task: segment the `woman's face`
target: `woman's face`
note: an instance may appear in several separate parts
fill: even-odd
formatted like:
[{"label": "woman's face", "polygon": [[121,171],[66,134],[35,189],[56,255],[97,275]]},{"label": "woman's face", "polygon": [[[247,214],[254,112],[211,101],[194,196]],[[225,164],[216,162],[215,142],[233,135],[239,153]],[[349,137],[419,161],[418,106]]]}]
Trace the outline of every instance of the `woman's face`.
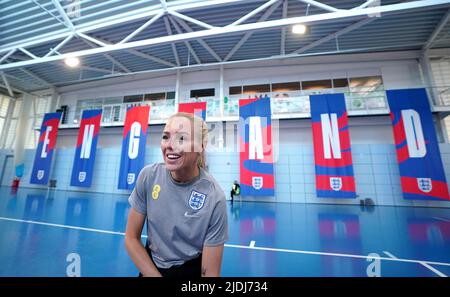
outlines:
[{"label": "woman's face", "polygon": [[189,170],[197,165],[198,151],[198,147],[195,151],[193,132],[193,128],[190,120],[184,117],[172,117],[167,123],[163,131],[161,142],[161,148],[166,168],[171,171]]}]

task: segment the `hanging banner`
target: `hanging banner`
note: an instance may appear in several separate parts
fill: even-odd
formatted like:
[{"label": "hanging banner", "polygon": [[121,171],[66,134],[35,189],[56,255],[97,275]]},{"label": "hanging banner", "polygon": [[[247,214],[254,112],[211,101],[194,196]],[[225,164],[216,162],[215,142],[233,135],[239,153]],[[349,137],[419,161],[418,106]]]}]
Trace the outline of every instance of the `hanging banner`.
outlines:
[{"label": "hanging banner", "polygon": [[441,200],[450,200],[449,193],[434,125],[427,94],[425,89],[414,89],[392,90],[386,91],[389,105],[395,143],[401,179],[401,183],[404,199],[410,199]]},{"label": "hanging banner", "polygon": [[118,187],[120,189],[133,189],[139,173],[144,165],[145,157],[146,135],[148,124],[150,106],[145,105],[143,106],[137,106],[128,108],[124,125],[122,149],[120,167]]},{"label": "hanging banner", "polygon": [[45,114],[41,126],[39,140],[35,155],[35,157],[32,171],[30,181],[31,184],[36,184],[47,185],[49,179],[52,160],[53,152],[55,148],[61,114],[59,111],[54,113],[49,113]]},{"label": "hanging banner", "polygon": [[274,196],[274,181],[273,158],[272,143],[271,118],[270,97],[265,98],[245,99],[239,100],[240,130],[240,183],[242,196]]},{"label": "hanging banner", "polygon": [[331,198],[356,198],[354,173],[353,168],[347,115],[344,94],[322,94],[322,95],[310,95],[311,114],[313,133],[314,151],[316,182],[316,192],[318,197]]},{"label": "hanging banner", "polygon": [[179,103],[179,112],[193,113],[194,115],[206,120],[206,102],[193,102],[191,103]]},{"label": "hanging banner", "polygon": [[87,110],[83,111],[77,142],[71,178],[70,186],[91,187],[94,166],[98,136],[100,128],[100,124],[102,112],[102,109],[98,109],[94,110]]}]

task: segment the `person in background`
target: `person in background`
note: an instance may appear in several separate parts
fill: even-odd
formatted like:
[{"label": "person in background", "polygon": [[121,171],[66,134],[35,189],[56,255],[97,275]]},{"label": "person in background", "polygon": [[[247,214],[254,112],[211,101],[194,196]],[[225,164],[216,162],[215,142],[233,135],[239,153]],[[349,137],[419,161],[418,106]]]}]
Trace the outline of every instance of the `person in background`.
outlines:
[{"label": "person in background", "polygon": [[240,186],[238,182],[238,181],[235,180],[232,186],[231,192],[230,196],[231,194],[231,205],[233,205],[234,197],[235,196],[239,196],[240,194]]}]

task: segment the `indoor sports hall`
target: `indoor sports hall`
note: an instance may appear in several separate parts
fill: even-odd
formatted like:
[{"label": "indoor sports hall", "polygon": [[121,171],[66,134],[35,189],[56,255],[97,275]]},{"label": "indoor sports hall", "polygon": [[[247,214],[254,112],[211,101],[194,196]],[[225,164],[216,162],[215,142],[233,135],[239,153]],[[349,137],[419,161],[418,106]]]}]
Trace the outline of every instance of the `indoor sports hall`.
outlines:
[{"label": "indoor sports hall", "polygon": [[[161,150],[169,117],[178,112],[193,114],[207,123],[208,131],[204,170],[214,178],[225,195],[228,236],[224,245],[220,276],[230,277],[447,277],[450,271],[450,0],[8,0],[0,1],[0,276],[137,277],[139,272],[126,249],[125,234],[131,206],[129,200],[145,165],[167,162]],[[197,215],[162,213],[158,215],[181,223],[185,229],[196,225]],[[185,207],[199,211],[212,197],[193,191]],[[164,187],[148,184],[149,202],[172,196]],[[142,245],[154,236],[143,228]]]}]

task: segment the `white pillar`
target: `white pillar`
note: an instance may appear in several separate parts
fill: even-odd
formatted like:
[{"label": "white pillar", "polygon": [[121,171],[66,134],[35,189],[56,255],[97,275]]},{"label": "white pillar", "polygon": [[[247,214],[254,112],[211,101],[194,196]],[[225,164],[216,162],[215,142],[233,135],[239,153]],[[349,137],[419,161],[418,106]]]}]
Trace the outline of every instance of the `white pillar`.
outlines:
[{"label": "white pillar", "polygon": [[177,70],[176,75],[175,95],[175,108],[176,108],[175,112],[179,111],[178,110],[178,106],[180,98],[180,86],[181,74],[180,70]]},{"label": "white pillar", "polygon": [[450,143],[448,134],[447,127],[445,121],[445,119],[447,115],[442,113],[438,113],[437,117],[438,125],[441,130],[443,143],[447,143],[446,144]]},{"label": "white pillar", "polygon": [[60,102],[60,95],[55,91],[54,91],[51,96],[49,104],[48,103],[46,112],[48,113],[51,112],[55,112],[58,108],[58,106]]},{"label": "white pillar", "polygon": [[433,106],[438,105],[440,105],[440,98],[435,84],[434,81],[431,68],[429,61],[428,55],[428,51],[424,51],[421,55],[419,60],[425,82],[427,88],[429,88],[429,93],[431,97],[429,101],[432,106],[431,107],[433,111]]},{"label": "white pillar", "polygon": [[10,99],[8,107],[7,114],[4,124],[3,130],[0,137],[0,147],[2,148],[6,148],[6,142],[9,132],[13,115],[15,107],[17,100],[23,100],[23,96],[22,94],[22,98]]},{"label": "white pillar", "polygon": [[220,67],[220,81],[219,86],[220,106],[220,118],[222,119],[220,123],[220,133],[218,141],[219,143],[219,149],[222,150],[224,146],[224,123],[226,126],[226,122],[223,121],[224,113],[224,86],[224,69],[222,64]]},{"label": "white pillar", "polygon": [[21,178],[24,170],[24,164],[25,144],[28,137],[33,127],[30,127],[30,123],[32,106],[34,98],[32,95],[25,94],[22,100],[22,104],[20,113],[17,120],[15,145],[14,148],[14,155],[15,173],[18,178]]},{"label": "white pillar", "polygon": [[223,65],[221,65],[220,68],[220,83],[219,87],[220,105],[220,117],[223,118],[224,116],[224,72]]}]

